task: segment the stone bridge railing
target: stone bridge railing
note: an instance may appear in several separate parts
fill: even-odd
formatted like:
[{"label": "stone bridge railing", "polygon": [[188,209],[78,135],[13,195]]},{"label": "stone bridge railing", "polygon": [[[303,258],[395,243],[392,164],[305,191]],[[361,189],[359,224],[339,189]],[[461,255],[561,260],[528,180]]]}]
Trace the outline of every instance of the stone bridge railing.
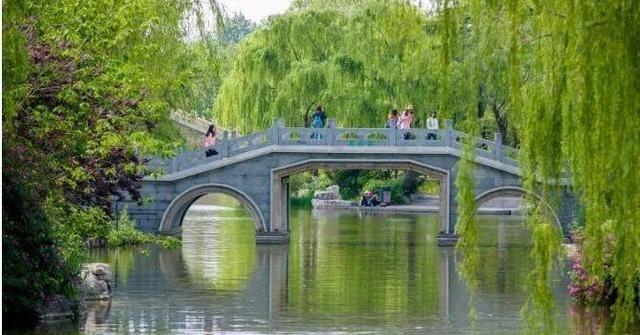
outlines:
[{"label": "stone bridge railing", "polygon": [[[451,147],[457,149],[462,149],[464,139],[468,134],[452,129],[452,120],[445,120],[445,129],[429,130],[420,128],[406,129],[372,128],[337,128],[334,120],[330,119],[327,128],[284,127],[283,121],[275,118],[271,128],[241,137],[236,137],[235,133],[231,135],[225,130],[215,147],[219,154],[211,157],[205,157],[205,148],[182,152],[172,158],[155,158],[150,161],[150,167],[168,173],[173,173],[202,164],[231,157],[251,151],[273,145],[286,146],[327,146],[412,147]],[[501,144],[502,140],[500,134],[496,133],[494,141],[479,138],[475,139],[477,156],[498,161],[513,166],[519,166],[518,159],[519,150]],[[427,137],[430,133],[436,135]]]}]

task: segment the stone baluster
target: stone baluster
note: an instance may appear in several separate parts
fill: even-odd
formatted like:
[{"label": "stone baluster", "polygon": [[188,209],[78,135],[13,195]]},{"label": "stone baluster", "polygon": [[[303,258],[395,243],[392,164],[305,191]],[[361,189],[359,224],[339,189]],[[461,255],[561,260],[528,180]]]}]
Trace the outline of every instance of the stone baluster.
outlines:
[{"label": "stone baluster", "polygon": [[398,132],[397,127],[395,128],[389,128],[390,140],[389,145],[393,146],[397,146],[398,134]]},{"label": "stone baluster", "polygon": [[284,122],[282,119],[278,118],[273,118],[272,121],[272,126],[270,131],[271,133],[271,144],[276,145],[278,145],[280,141],[280,128],[284,128]]},{"label": "stone baluster", "polygon": [[171,160],[171,173],[177,172],[178,168],[178,162],[179,154],[172,159]]},{"label": "stone baluster", "polygon": [[230,156],[230,143],[229,132],[225,130],[223,133],[221,150],[221,154],[220,152],[222,158],[226,158]]},{"label": "stone baluster", "polygon": [[443,137],[445,146],[452,146],[453,141],[453,120],[450,119],[446,119],[445,122],[444,135]]},{"label": "stone baluster", "polygon": [[494,134],[494,140],[493,157],[495,160],[502,161],[503,156],[502,135],[500,132],[498,132]]},{"label": "stone baluster", "polygon": [[335,141],[335,136],[336,120],[333,118],[329,118],[327,124],[327,138],[325,143],[329,145],[334,145]]}]

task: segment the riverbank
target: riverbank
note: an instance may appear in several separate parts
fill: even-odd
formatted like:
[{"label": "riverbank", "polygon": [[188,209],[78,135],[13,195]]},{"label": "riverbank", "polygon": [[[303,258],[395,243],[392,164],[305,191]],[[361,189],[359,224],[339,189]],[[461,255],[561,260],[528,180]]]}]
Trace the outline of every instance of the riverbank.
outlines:
[{"label": "riverbank", "polygon": [[[390,205],[383,207],[378,206],[374,207],[355,206],[351,206],[335,209],[348,209],[352,210],[355,209],[363,211],[404,212],[436,213],[440,210],[438,206],[414,205]],[[479,214],[511,215],[521,215],[522,211],[518,208],[487,207],[481,207],[477,209]]]},{"label": "riverbank", "polygon": [[[312,203],[313,210],[355,210],[377,212],[397,212],[420,213],[437,213],[439,210],[439,200],[437,196],[411,196],[411,203],[404,205],[395,205],[368,207],[358,205],[356,201],[334,200],[318,200],[314,199]],[[505,215],[523,215],[523,210],[520,198],[502,197],[498,197],[485,202],[478,209],[478,214]]]}]

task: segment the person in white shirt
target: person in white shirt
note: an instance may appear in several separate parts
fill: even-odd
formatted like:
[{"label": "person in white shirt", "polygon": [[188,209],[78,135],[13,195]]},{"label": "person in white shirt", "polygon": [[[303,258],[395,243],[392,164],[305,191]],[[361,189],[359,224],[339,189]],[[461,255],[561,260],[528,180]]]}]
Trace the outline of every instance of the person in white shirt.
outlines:
[{"label": "person in white shirt", "polygon": [[431,112],[429,117],[426,122],[426,126],[428,130],[433,130],[436,132],[428,132],[426,138],[428,140],[432,140],[430,139],[436,140],[437,138],[437,134],[436,136],[437,131],[439,128],[438,119],[436,118],[436,114],[435,112]]}]

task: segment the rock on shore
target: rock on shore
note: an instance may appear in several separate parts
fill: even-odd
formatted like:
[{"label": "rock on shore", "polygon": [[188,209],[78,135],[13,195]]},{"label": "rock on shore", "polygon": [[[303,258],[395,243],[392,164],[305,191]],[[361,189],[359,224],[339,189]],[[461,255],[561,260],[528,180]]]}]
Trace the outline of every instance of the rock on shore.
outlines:
[{"label": "rock on shore", "polygon": [[110,265],[103,263],[89,263],[84,265],[80,275],[81,283],[80,287],[83,294],[83,298],[86,300],[106,300],[110,299],[111,287],[111,276]]}]

